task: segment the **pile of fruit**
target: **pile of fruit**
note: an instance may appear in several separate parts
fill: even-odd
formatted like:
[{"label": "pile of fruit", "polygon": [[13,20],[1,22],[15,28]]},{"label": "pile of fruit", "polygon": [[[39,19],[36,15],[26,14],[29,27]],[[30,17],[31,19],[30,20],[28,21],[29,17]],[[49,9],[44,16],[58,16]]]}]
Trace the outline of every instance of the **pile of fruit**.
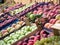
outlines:
[{"label": "pile of fruit", "polygon": [[52,36],[52,33],[50,34],[47,32],[43,30],[41,32],[39,31],[35,34],[34,35],[24,39],[23,40],[18,42],[15,44],[13,45],[34,45],[36,41],[42,39],[43,38],[47,38],[48,36]]},{"label": "pile of fruit", "polygon": [[[44,25],[43,27],[44,27],[40,33],[40,35],[36,35],[36,37],[35,36],[31,36],[32,38],[31,40],[30,37],[23,40],[24,40],[17,43],[16,45],[34,45],[34,44],[36,40],[40,40],[41,38],[51,37],[51,36],[54,36],[53,32],[50,33],[49,35],[48,33],[46,34],[46,30],[51,30],[51,26],[54,25],[55,23],[60,23],[60,14],[57,13],[59,12],[60,9],[60,5],[51,4],[50,2],[48,5],[43,5],[37,8],[36,10],[33,11],[33,13],[31,12],[27,14],[26,16],[21,17],[21,20],[24,20],[25,17],[29,18],[30,22],[33,21],[35,22],[39,17],[40,23],[42,23]],[[45,45],[47,45],[46,43]],[[50,43],[48,44],[49,45]],[[35,44],[38,45],[38,44]],[[44,9],[44,8],[46,8]],[[53,38],[55,38],[53,37]],[[41,42],[42,43],[42,42]],[[53,42],[54,43],[54,42]],[[40,44],[39,44],[40,45]],[[43,45],[43,44],[42,44]],[[52,44],[51,45],[52,45]]]},{"label": "pile of fruit", "polygon": [[[16,42],[17,41],[18,41],[15,45],[51,45],[49,44],[54,45],[52,44],[57,45],[59,45],[60,43],[59,39],[60,41],[59,37],[60,39],[60,37],[55,36],[54,35],[53,32],[50,31],[54,30],[50,27],[54,25],[54,24],[58,24],[56,23],[60,24],[60,14],[57,12],[60,12],[60,5],[56,5],[56,4],[50,2],[48,3],[43,2],[45,3],[34,3],[36,4],[32,3],[27,5],[25,5],[24,6],[20,8],[20,6],[24,5],[23,4],[20,4],[16,6],[13,8],[14,7],[7,9],[7,11],[11,10],[10,13],[10,15],[5,15],[1,16],[0,21],[0,28],[1,28],[6,25],[15,20],[15,19],[19,19],[17,23],[13,24],[5,29],[0,31],[0,37],[4,36],[8,34],[10,35],[7,36],[1,40],[0,41],[0,45],[10,45]],[[24,39],[23,38],[24,37],[31,33],[32,35],[32,32],[36,30],[37,28],[41,28],[37,30],[41,30],[40,31],[36,32],[34,35]],[[22,39],[24,40],[19,41],[18,40],[19,40]],[[30,23],[30,25],[29,25],[26,23]],[[10,34],[9,33],[11,32],[14,32]],[[22,25],[26,24],[25,26]],[[53,39],[52,36],[54,36]],[[17,17],[19,18],[14,18]],[[50,36],[51,38],[49,38]],[[40,41],[37,41],[38,40]]]},{"label": "pile of fruit", "polygon": [[21,4],[17,4],[11,7],[9,7],[3,11],[8,12],[9,12],[9,11],[17,9],[25,5]]},{"label": "pile of fruit", "polygon": [[13,21],[16,20],[16,17],[13,17],[6,14],[7,15],[4,15],[0,16],[0,31],[1,29],[2,28]]},{"label": "pile of fruit", "polygon": [[13,24],[9,27],[4,30],[1,30],[0,33],[0,37],[6,36],[8,34],[14,31],[19,29],[19,28],[25,24],[23,21],[20,21],[15,24]]},{"label": "pile of fruit", "polygon": [[0,45],[10,45],[17,41],[23,37],[27,35],[37,29],[36,25],[34,24],[31,26],[25,26],[20,29],[17,31],[4,38],[3,40],[0,40]]},{"label": "pile of fruit", "polygon": [[14,10],[10,11],[10,13],[12,16],[17,14],[29,7],[35,3],[33,3],[25,5],[22,7],[17,6],[20,7]]},{"label": "pile of fruit", "polygon": [[34,45],[60,45],[60,36],[54,36],[52,37],[44,38],[39,41],[36,41]]}]

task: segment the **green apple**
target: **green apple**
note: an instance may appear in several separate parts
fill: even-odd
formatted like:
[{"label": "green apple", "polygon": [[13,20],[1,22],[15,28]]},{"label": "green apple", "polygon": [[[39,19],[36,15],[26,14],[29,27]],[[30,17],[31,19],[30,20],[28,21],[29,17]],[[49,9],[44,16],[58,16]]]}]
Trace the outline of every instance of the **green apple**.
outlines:
[{"label": "green apple", "polygon": [[33,14],[31,14],[30,17],[31,20],[34,20],[35,19],[35,15]]}]

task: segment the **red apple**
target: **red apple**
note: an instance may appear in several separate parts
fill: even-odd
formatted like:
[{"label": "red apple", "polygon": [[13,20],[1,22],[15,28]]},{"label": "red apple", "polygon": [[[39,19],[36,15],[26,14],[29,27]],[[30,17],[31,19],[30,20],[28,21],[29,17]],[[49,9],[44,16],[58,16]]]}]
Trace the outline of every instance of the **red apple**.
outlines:
[{"label": "red apple", "polygon": [[42,30],[40,33],[40,35],[43,34],[45,34],[45,30]]},{"label": "red apple", "polygon": [[49,29],[50,29],[53,24],[47,23],[43,26],[45,27]]},{"label": "red apple", "polygon": [[37,14],[37,12],[38,11],[34,10],[33,14]]},{"label": "red apple", "polygon": [[56,24],[54,23],[58,20],[54,19],[51,19],[49,22],[49,23],[54,24]]},{"label": "red apple", "polygon": [[16,44],[18,45],[22,45],[22,42],[21,41]]},{"label": "red apple", "polygon": [[25,43],[24,41],[22,45],[27,45],[26,41]]},{"label": "red apple", "polygon": [[33,45],[35,43],[31,42],[27,42],[29,43],[26,45]]},{"label": "red apple", "polygon": [[43,26],[47,28],[48,28],[48,27],[50,23],[47,23]]}]

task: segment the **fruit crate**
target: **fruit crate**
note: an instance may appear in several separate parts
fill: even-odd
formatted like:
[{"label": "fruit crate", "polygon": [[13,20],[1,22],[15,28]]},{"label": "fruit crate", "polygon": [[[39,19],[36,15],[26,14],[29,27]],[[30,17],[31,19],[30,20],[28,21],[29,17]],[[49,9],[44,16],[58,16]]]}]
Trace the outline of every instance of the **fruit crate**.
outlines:
[{"label": "fruit crate", "polygon": [[[28,4],[32,2],[35,2],[33,3],[38,2],[48,2],[52,1],[56,4],[59,4],[60,2],[60,0],[28,0],[30,1],[24,0],[19,0],[19,2],[20,4],[22,2],[24,4]],[[18,1],[14,0],[17,4],[18,2]]]},{"label": "fruit crate", "polygon": [[17,4],[13,5],[15,6],[9,7],[3,11],[5,11],[5,13],[11,11],[12,11],[16,9],[20,8],[24,6],[24,4],[20,3],[21,4]]},{"label": "fruit crate", "polygon": [[22,41],[26,38],[28,38],[36,33],[37,32],[42,30],[40,29],[36,29],[36,30],[30,33],[19,40],[12,44],[13,45],[18,45],[16,44],[20,41]]},{"label": "fruit crate", "polygon": [[[34,10],[40,6],[41,5],[48,4],[50,2],[46,3],[45,2],[41,3],[36,3],[36,7],[35,4],[29,7],[23,11],[17,14],[16,13],[16,17],[20,18],[21,17],[25,15],[33,10]],[[53,31],[50,31],[51,29],[44,28],[47,30],[45,31],[51,32]],[[26,11],[26,12],[25,13],[25,11]]]},{"label": "fruit crate", "polygon": [[[25,22],[19,29],[15,30],[12,31],[5,35],[1,37],[0,36],[0,40],[3,40],[4,38],[17,31],[23,27],[25,26]],[[9,26],[5,28],[5,29],[12,26],[10,24]],[[16,23],[16,22],[15,21],[15,23]]]},{"label": "fruit crate", "polygon": [[17,14],[17,15],[21,12],[25,10],[27,8],[36,3],[30,3],[32,4],[27,4],[24,6],[13,11],[8,12],[12,15],[12,16]]},{"label": "fruit crate", "polygon": [[[39,28],[34,31],[30,33],[21,39],[12,44],[13,45],[21,45],[25,44],[28,45],[30,41],[31,43],[31,45],[33,45],[35,41],[36,42],[38,40],[40,40],[42,38],[48,38],[46,37],[52,33],[49,33],[45,31],[47,30],[42,30]],[[44,37],[41,35],[45,34],[47,35],[44,35]],[[23,44],[21,44],[22,42]],[[26,43],[24,43],[24,42],[25,42]]]},{"label": "fruit crate", "polygon": [[[32,32],[35,31],[37,28],[35,24],[33,24],[31,27],[30,26],[24,26],[20,30],[18,30],[16,32],[14,32],[14,34],[16,36],[16,35],[18,33],[18,34],[24,34],[24,36],[23,35],[21,35],[21,38],[20,35],[19,36],[17,40],[22,38],[25,37],[25,35],[27,35]],[[14,36],[12,36],[13,35],[13,33],[3,39],[1,39],[1,41],[4,41],[4,40],[7,41],[7,40],[5,40],[7,37],[9,41],[9,38],[11,39],[14,40],[15,38]],[[26,30],[26,32],[22,30],[25,29]],[[16,40],[12,42],[16,42]],[[28,27],[27,29],[24,28]],[[20,32],[23,31],[24,33]],[[11,36],[14,38],[12,39]],[[34,27],[33,25],[35,25]],[[13,44],[13,43],[10,43]],[[36,27],[36,28],[35,27]],[[31,28],[31,29],[30,28]],[[33,29],[34,28],[34,29]],[[29,29],[30,29],[30,30]],[[28,30],[29,30],[29,31]],[[28,32],[27,31],[28,31]],[[26,33],[27,32],[27,33]],[[8,38],[9,37],[9,38]],[[17,38],[17,37],[16,37]]]},{"label": "fruit crate", "polygon": [[[1,28],[0,26],[0,30],[4,29],[16,22],[19,20],[15,17],[13,17],[7,12],[8,13],[4,13],[0,15],[0,23],[3,23],[5,20],[9,20],[10,18],[5,18],[7,17],[11,17],[11,19],[13,21],[11,21],[3,26]],[[1,20],[3,20],[4,18],[4,21]],[[1,18],[2,18],[3,19],[1,19]],[[13,19],[13,18],[14,18],[15,19]],[[8,21],[6,21],[6,22],[7,22]]]},{"label": "fruit crate", "polygon": [[6,14],[8,14],[9,11],[12,11],[19,8],[23,7],[25,4],[19,3],[21,4],[15,4],[14,6],[10,7],[9,7],[6,9],[4,11],[0,16]]},{"label": "fruit crate", "polygon": [[[46,4],[43,2],[41,3],[36,3],[29,7],[17,14],[15,16],[19,18],[20,17],[28,13],[29,12],[33,11],[35,9],[41,5],[42,5]],[[48,3],[49,3],[49,2],[48,1]]]}]

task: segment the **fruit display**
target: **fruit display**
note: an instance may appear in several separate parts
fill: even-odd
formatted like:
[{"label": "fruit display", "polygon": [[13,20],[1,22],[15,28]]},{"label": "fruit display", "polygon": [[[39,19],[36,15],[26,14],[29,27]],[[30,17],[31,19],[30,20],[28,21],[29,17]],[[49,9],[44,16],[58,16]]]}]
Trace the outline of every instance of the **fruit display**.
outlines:
[{"label": "fruit display", "polygon": [[32,26],[25,26],[20,29],[17,31],[4,38],[3,40],[0,40],[1,41],[1,45],[3,44],[4,45],[10,45],[16,41],[20,39],[26,35],[27,35],[38,28],[36,26],[34,23]]},{"label": "fruit display", "polygon": [[39,31],[34,34],[34,35],[27,38],[22,39],[24,40],[19,41],[13,45],[34,45],[37,40],[42,40],[40,39],[46,38],[50,36],[50,37],[54,34],[50,33],[50,34],[47,32],[43,30],[41,32]]},{"label": "fruit display", "polygon": [[52,37],[44,38],[39,41],[36,41],[34,45],[60,45],[60,36],[54,36]]},{"label": "fruit display", "polygon": [[[52,22],[54,20],[50,18],[54,18],[57,15],[59,14],[55,11],[58,10],[60,8],[58,7],[59,5],[57,6],[50,3],[42,5],[39,4],[39,6],[37,7],[38,8],[33,10],[33,11],[25,15],[28,17],[31,21],[35,21],[35,18],[41,17],[42,16],[45,19],[46,18],[47,20],[50,20],[51,19],[51,21],[50,22]],[[19,18],[19,15],[21,16],[22,15],[26,14],[24,13],[26,10],[23,11],[22,13],[19,14],[17,14]],[[52,7],[55,7],[56,8],[50,9],[51,6],[48,5],[52,5]],[[29,11],[29,8],[27,8],[28,11],[27,12]],[[54,23],[57,19],[55,19],[55,21],[53,22]],[[34,6],[32,8],[33,8]],[[44,8],[44,7],[46,7]],[[45,9],[45,8],[47,8]],[[38,4],[37,4],[38,5]]]},{"label": "fruit display", "polygon": [[[17,22],[12,24],[6,28],[0,31],[0,37],[4,37],[4,38],[0,40],[0,45],[14,45],[12,44],[17,45],[51,45],[49,44],[54,45],[59,45],[60,43],[59,44],[60,40],[59,42],[60,38],[59,40],[60,37],[56,36],[55,35],[53,31],[55,29],[51,28],[55,25],[56,28],[57,26],[59,30],[60,28],[59,29],[60,25],[60,14],[58,13],[60,9],[60,5],[57,4],[57,5],[52,2],[53,3],[49,2],[44,3],[46,2],[38,3],[37,2],[35,3],[27,4],[23,6],[23,4],[19,4],[8,9],[7,8],[7,12],[8,10],[10,15],[1,15],[0,18],[1,16],[0,21],[0,27],[2,28],[6,26],[8,23],[8,25],[12,22],[14,22],[14,20],[19,20]],[[38,32],[33,32],[36,31]]]},{"label": "fruit display", "polygon": [[4,30],[1,30],[0,33],[0,38],[7,35],[8,34],[16,30],[17,30],[25,24],[23,21],[19,21],[15,24],[13,24],[9,27]]},{"label": "fruit display", "polygon": [[9,11],[17,9],[23,6],[24,6],[21,2],[20,4],[16,4],[13,6],[11,7],[9,7],[3,11],[8,12],[9,12]]},{"label": "fruit display", "polygon": [[40,40],[40,33],[38,31],[35,35],[28,37],[30,38],[26,38],[22,41],[20,41],[15,45],[33,45],[35,41],[36,42],[38,40]]},{"label": "fruit display", "polygon": [[[39,7],[37,9],[33,11],[33,13],[31,12],[27,14],[26,15],[27,18],[29,18],[30,22],[33,20],[35,22],[35,20],[40,20],[38,21],[40,23],[44,24],[42,31],[40,32],[40,35],[38,36],[39,38],[36,37],[35,36],[31,36],[32,38],[31,40],[30,37],[18,42],[16,45],[34,45],[35,41],[40,40],[41,39],[42,40],[43,39],[44,40],[44,38],[48,37],[48,38],[52,36],[54,36],[53,32],[50,32],[46,34],[46,30],[50,30],[52,25],[53,26],[56,22],[59,23],[60,21],[59,21],[59,16],[58,16],[58,13],[55,11],[58,10],[58,6],[53,5],[49,3],[48,5],[44,5],[45,6]],[[45,44],[45,43],[42,43],[42,42],[45,42],[43,41],[41,42],[42,43],[41,45],[49,45],[49,44],[52,43],[52,41],[50,40],[49,41],[51,41],[50,43],[47,43]],[[25,16],[22,16],[21,19],[24,20]],[[40,45],[40,43],[39,44],[38,43],[36,45]],[[54,44],[56,43],[53,42]],[[48,8],[47,6],[49,6]],[[45,10],[44,8],[46,8]],[[38,16],[36,16],[37,14]],[[52,37],[53,39],[54,37]],[[40,18],[40,19],[37,19]],[[45,22],[45,23],[42,23]],[[50,7],[50,6],[52,6]],[[39,16],[41,16],[39,17]],[[46,27],[44,28],[44,27]],[[47,28],[45,29],[45,28]],[[51,33],[49,34],[49,33]],[[54,7],[55,7],[55,8]],[[56,7],[57,7],[57,8]],[[44,10],[43,9],[44,9]],[[57,16],[57,17],[56,16]],[[40,21],[40,22],[39,21]],[[47,31],[48,32],[48,31]],[[52,44],[51,45],[52,45]]]},{"label": "fruit display", "polygon": [[35,3],[31,3],[31,4],[28,5],[28,4],[20,8],[18,8],[12,11],[10,11],[10,13],[12,16],[17,14],[29,7]]},{"label": "fruit display", "polygon": [[17,19],[15,18],[17,17],[13,17],[6,14],[6,15],[1,16],[0,19],[0,30],[8,24]]},{"label": "fruit display", "polygon": [[[46,15],[45,18],[51,18],[54,17],[57,14],[56,10],[59,10],[56,7],[59,7],[57,6],[55,7],[55,5],[53,5],[55,8],[52,9],[49,9],[50,6],[49,6],[49,4],[52,5],[50,2],[48,5],[45,5],[41,7],[41,6],[37,8],[38,9],[33,12],[34,14],[42,14],[43,13],[43,15]],[[48,8],[47,6],[49,6]],[[46,10],[45,8],[47,8]],[[45,8],[44,7],[45,7]]]},{"label": "fruit display", "polygon": [[41,15],[37,15],[33,14],[31,12],[27,14],[26,17],[30,19],[29,20],[32,22],[35,22],[36,18],[41,18],[42,17],[42,13]]}]

